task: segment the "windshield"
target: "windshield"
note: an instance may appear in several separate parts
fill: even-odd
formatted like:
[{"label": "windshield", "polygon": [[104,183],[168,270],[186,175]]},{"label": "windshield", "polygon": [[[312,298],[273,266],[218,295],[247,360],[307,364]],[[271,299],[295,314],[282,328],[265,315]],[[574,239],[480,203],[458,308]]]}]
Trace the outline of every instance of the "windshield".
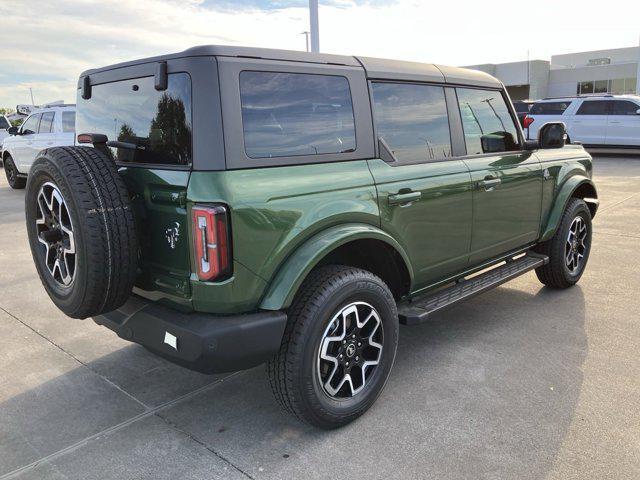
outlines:
[{"label": "windshield", "polygon": [[76,134],[97,133],[106,135],[109,141],[121,142],[121,145],[110,147],[117,162],[186,165],[191,164],[192,126],[191,99],[191,80],[187,73],[176,73],[168,75],[168,88],[163,91],[155,90],[153,77],[148,77],[109,83],[92,86],[91,98],[86,100],[79,95],[76,116]]}]

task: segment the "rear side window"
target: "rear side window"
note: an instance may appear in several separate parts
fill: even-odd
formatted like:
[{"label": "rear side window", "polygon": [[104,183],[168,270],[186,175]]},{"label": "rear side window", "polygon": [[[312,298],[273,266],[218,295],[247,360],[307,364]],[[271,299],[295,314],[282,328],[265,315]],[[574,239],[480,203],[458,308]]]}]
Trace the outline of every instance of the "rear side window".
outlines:
[{"label": "rear side window", "polygon": [[345,77],[311,74],[247,71],[242,71],[240,75],[240,90],[245,152],[249,158],[268,158],[290,156],[332,154],[351,152],[356,149],[355,123],[351,95],[348,81]]},{"label": "rear side window", "polygon": [[7,129],[11,126],[7,120],[4,116],[0,116],[0,129]]},{"label": "rear side window", "polygon": [[562,102],[542,102],[534,104],[530,110],[531,115],[562,115],[571,104],[571,101],[564,101]]},{"label": "rear side window", "polygon": [[607,115],[607,107],[608,101],[585,101],[579,108],[576,114],[579,115]]},{"label": "rear side window", "polygon": [[615,115],[636,115],[638,110],[640,110],[640,105],[630,101],[625,101],[617,100],[613,101],[613,105],[612,114]]},{"label": "rear side window", "polygon": [[443,87],[424,85],[383,83],[372,83],[374,106],[374,119],[378,136],[384,138],[399,162],[414,162],[435,160],[452,156],[448,115]]},{"label": "rear side window", "polygon": [[53,125],[55,114],[55,112],[44,112],[42,116],[40,123],[38,133],[48,133],[53,132]]},{"label": "rear side window", "polygon": [[75,111],[62,111],[62,130],[64,133],[75,132],[75,115],[76,117]]},{"label": "rear side window", "polygon": [[191,163],[192,133],[191,81],[189,75],[185,73],[168,74],[168,88],[163,91],[155,90],[153,77],[147,77],[102,84],[92,86],[91,98],[86,100],[78,94],[78,107],[76,115],[77,134],[88,133],[97,133],[106,135],[108,140],[121,142],[126,145],[119,147],[110,147],[116,160],[120,162],[154,164],[187,165]]},{"label": "rear side window", "polygon": [[38,130],[38,126],[41,114],[34,114],[26,119],[22,126],[21,133],[28,134],[35,134]]},{"label": "rear side window", "polygon": [[457,88],[457,94],[462,120],[467,151],[469,155],[489,153],[519,150],[519,143],[517,129],[503,97],[499,91],[492,91],[473,89]]}]

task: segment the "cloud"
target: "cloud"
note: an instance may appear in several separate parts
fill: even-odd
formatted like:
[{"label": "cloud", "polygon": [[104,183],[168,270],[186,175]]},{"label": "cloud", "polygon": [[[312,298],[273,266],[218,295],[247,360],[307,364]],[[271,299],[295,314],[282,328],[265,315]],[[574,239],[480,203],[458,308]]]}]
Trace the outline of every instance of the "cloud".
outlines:
[{"label": "cloud", "polygon": [[[74,102],[77,77],[83,70],[128,60],[178,51],[201,44],[230,44],[304,50],[306,41],[300,32],[308,29],[307,0],[241,0],[28,0],[18,3],[0,2],[0,15],[3,27],[0,54],[0,106],[12,106],[29,101],[29,87],[33,88],[36,100],[43,102],[58,99]],[[457,65],[522,60],[530,49],[532,57],[546,58],[555,53],[637,45],[637,20],[640,16],[640,3],[636,0],[620,0],[617,5],[626,15],[597,16],[588,8],[577,8],[575,1],[538,0],[534,9],[527,3],[497,0],[489,4],[475,0],[451,0],[444,2],[409,0],[320,0],[320,41],[322,50],[330,53],[355,54]]]}]

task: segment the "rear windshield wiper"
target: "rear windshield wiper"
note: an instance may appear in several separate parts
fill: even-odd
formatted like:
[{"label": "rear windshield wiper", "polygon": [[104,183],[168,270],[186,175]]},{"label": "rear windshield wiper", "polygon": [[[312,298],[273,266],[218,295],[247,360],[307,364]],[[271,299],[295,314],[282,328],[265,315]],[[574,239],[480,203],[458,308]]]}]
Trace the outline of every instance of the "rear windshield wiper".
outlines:
[{"label": "rear windshield wiper", "polygon": [[105,143],[109,147],[125,149],[134,150],[144,150],[146,149],[144,145],[135,144],[135,143],[126,142],[111,140],[110,140]]}]

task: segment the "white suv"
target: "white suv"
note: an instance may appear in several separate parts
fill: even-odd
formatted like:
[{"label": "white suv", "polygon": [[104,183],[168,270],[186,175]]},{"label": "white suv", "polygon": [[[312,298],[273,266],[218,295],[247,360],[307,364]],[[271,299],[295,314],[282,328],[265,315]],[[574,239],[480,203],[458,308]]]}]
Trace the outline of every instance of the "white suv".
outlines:
[{"label": "white suv", "polygon": [[544,99],[533,104],[528,115],[523,122],[529,139],[536,139],[539,128],[546,123],[560,121],[565,123],[570,140],[582,142],[586,147],[603,147],[640,148],[640,96],[630,95],[591,95],[585,96]]},{"label": "white suv", "polygon": [[52,147],[74,145],[75,133],[75,105],[59,105],[41,109],[28,116],[20,127],[13,127],[8,130],[10,136],[4,139],[2,146],[2,158],[7,179],[10,186],[15,189],[24,188],[26,181],[26,177],[37,155],[41,150]]}]

